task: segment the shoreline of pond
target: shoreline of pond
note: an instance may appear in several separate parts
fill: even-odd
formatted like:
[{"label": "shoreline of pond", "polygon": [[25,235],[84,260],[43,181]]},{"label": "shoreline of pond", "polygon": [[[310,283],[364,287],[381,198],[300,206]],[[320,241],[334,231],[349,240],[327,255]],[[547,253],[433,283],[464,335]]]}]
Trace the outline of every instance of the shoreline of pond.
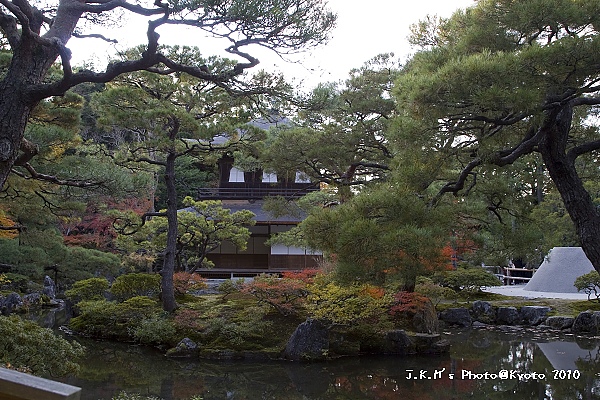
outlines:
[{"label": "shoreline of pond", "polygon": [[[591,372],[600,370],[600,338],[578,337],[563,333],[556,336],[545,333],[541,335],[531,330],[504,332],[495,327],[463,329],[451,328],[441,334],[452,342],[450,353],[434,356],[412,355],[366,355],[319,362],[299,363],[282,361],[242,360],[169,359],[158,350],[138,345],[91,340],[82,340],[90,350],[79,375],[67,378],[62,381],[84,388],[82,400],[108,400],[122,392],[135,393],[145,396],[156,396],[165,400],[183,400],[199,394],[205,400],[232,398],[318,399],[325,400],[340,398],[364,399],[407,398],[428,399],[432,392],[437,400],[464,398],[474,394],[488,394],[499,391],[511,394],[511,398],[517,400],[530,399],[532,393],[544,388],[551,388],[555,393],[545,399],[562,399],[560,392],[582,393],[600,389],[600,377]],[[462,370],[477,376],[487,372],[496,374],[501,370],[516,371],[523,376],[528,373],[544,373],[547,380],[489,379],[462,379]],[[552,370],[580,370],[581,379],[560,381],[552,379]],[[408,379],[418,375],[425,370],[431,379]],[[566,361],[556,357],[563,353],[572,358]],[[440,379],[434,379],[434,372],[444,370]],[[598,399],[599,392],[595,392],[589,399]],[[450,372],[456,374],[456,379],[449,379]]]}]

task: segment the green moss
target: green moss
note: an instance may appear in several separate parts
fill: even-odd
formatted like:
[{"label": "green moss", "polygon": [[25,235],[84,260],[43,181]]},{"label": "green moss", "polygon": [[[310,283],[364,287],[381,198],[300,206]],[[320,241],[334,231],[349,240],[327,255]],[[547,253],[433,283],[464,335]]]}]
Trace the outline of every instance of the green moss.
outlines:
[{"label": "green moss", "polygon": [[572,310],[576,313],[577,313],[589,310],[596,311],[600,311],[600,303],[585,300],[583,301],[574,301],[569,304],[571,309]]},{"label": "green moss", "polygon": [[267,307],[257,306],[256,300],[250,296],[236,292],[224,299],[219,295],[211,295],[201,296],[201,300],[182,304],[175,313],[173,320],[179,338],[188,337],[201,345],[206,354],[218,354],[224,351],[240,352],[257,351],[280,352],[298,324],[305,320],[305,316],[289,317],[284,317]]}]

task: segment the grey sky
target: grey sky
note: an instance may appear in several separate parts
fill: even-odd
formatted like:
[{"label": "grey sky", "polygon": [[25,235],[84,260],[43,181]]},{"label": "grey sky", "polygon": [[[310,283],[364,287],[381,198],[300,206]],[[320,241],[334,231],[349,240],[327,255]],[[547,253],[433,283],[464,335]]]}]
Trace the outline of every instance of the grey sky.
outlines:
[{"label": "grey sky", "polygon": [[[253,48],[251,53],[260,59],[262,69],[283,71],[288,78],[308,89],[320,82],[344,79],[350,69],[359,67],[366,61],[380,53],[392,52],[401,59],[405,59],[412,51],[407,41],[410,25],[430,15],[450,16],[455,10],[473,5],[475,0],[419,0],[415,1],[389,0],[328,0],[329,7],[338,14],[338,22],[330,42],[326,45],[302,54],[291,57],[295,64],[283,60],[266,50]],[[73,63],[77,65],[90,60],[99,67],[103,67],[111,56],[118,51],[143,43],[145,39],[145,21],[137,18],[126,21],[121,28],[112,27],[103,32],[106,36],[118,39],[118,44],[108,44],[98,39],[72,39],[68,45],[73,51]],[[162,44],[197,45],[206,56],[216,54],[227,56],[222,50],[227,44],[198,34],[197,30],[174,27],[160,30]]]}]

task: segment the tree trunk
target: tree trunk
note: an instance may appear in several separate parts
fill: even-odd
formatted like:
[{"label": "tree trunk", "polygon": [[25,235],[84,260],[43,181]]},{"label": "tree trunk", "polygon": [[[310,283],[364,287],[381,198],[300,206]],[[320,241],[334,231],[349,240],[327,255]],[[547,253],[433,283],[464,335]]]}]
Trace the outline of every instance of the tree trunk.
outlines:
[{"label": "tree trunk", "polygon": [[42,17],[40,12],[34,8],[30,9],[29,24],[32,33],[26,34],[23,29],[15,32],[11,42],[12,58],[6,74],[0,83],[0,190],[2,189],[18,155],[19,149],[31,111],[44,96],[33,95],[31,91],[44,82],[50,69],[58,57],[58,45],[52,45],[53,41],[66,45],[83,12],[82,2],[75,0],[60,0],[55,17],[49,30],[38,38],[34,38],[41,33]]},{"label": "tree trunk", "polygon": [[19,91],[11,88],[12,86],[4,82],[0,87],[0,191],[3,187],[18,155],[19,148],[31,110],[31,107],[23,103]]},{"label": "tree trunk", "polygon": [[170,312],[174,311],[177,306],[174,293],[173,275],[175,271],[177,238],[178,231],[177,220],[177,195],[175,183],[175,165],[176,155],[173,148],[168,154],[166,159],[165,174],[165,179],[167,194],[167,223],[168,221],[167,241],[162,271],[162,301],[164,310]]},{"label": "tree trunk", "polygon": [[[36,100],[28,98],[25,91],[32,85],[39,84],[57,55],[44,52],[42,48],[35,52],[39,55],[40,60],[31,60],[31,53],[34,53],[34,49],[29,49],[29,53],[25,50],[14,54],[9,67],[7,74],[0,84],[0,190],[2,189],[18,155],[19,149],[30,114],[37,103]],[[47,58],[55,57],[52,61],[48,62]],[[25,42],[22,46],[26,47],[29,43]]]},{"label": "tree trunk", "polygon": [[540,144],[539,149],[551,178],[555,184],[563,200],[565,207],[574,223],[583,250],[595,269],[600,273],[600,217],[597,208],[579,176],[575,167],[575,157],[570,156],[566,151],[566,147],[572,120],[573,108],[567,105],[560,110],[548,114],[545,125],[547,132]]}]

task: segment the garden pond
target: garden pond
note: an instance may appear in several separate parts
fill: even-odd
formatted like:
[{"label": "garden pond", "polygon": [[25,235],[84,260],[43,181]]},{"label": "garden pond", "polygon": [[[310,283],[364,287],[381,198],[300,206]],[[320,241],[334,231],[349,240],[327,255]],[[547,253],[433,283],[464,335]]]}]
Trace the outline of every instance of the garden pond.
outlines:
[{"label": "garden pond", "polygon": [[185,399],[199,395],[205,400],[222,399],[274,399],[278,400],[337,399],[401,399],[405,400],[486,399],[530,400],[535,399],[600,399],[600,337],[584,338],[567,335],[556,336],[529,330],[502,331],[482,329],[445,331],[443,336],[451,342],[450,354],[438,356],[366,356],[345,358],[327,362],[304,363],[298,362],[221,361],[166,358],[160,351],[147,347],[117,343],[78,339],[88,350],[79,374],[62,380],[83,388],[82,400],[110,399],[123,391],[162,398],[166,400]]}]

